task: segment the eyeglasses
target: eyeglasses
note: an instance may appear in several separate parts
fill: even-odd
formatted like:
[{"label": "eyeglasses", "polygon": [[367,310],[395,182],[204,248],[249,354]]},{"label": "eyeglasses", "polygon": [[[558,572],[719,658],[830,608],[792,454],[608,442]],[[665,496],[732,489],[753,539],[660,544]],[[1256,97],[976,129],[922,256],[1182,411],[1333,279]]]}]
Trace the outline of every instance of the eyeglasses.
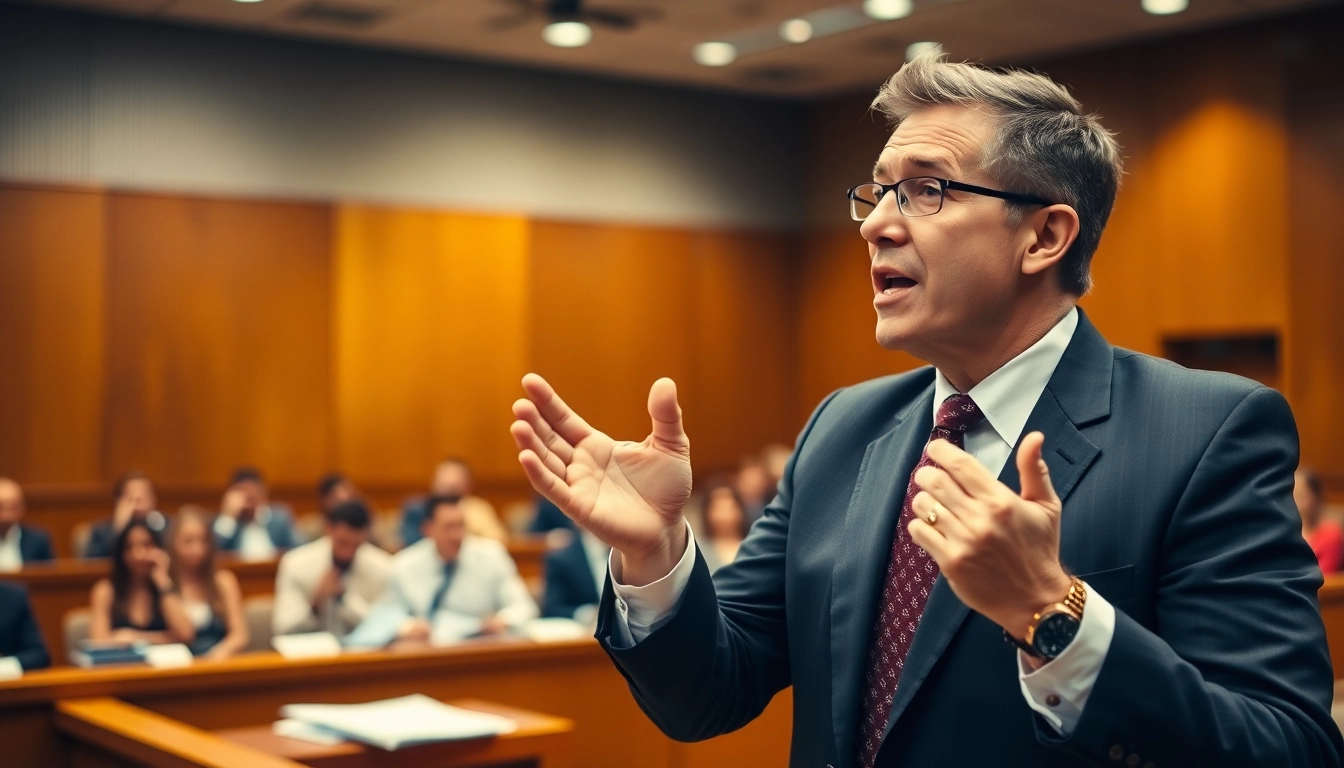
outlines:
[{"label": "eyeglasses", "polygon": [[851,216],[855,221],[863,221],[889,192],[896,192],[898,208],[907,218],[934,215],[942,209],[946,190],[950,189],[1027,204],[1040,205],[1052,205],[1051,201],[1034,195],[1001,191],[951,180],[923,176],[904,179],[889,185],[872,182],[856,185],[847,191]]}]

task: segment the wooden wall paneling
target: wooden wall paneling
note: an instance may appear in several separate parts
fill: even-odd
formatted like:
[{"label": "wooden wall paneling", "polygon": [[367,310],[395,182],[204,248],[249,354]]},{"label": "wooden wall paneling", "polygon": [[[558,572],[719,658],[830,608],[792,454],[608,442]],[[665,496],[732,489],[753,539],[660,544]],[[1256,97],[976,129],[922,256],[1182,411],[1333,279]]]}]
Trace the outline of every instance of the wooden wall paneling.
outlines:
[{"label": "wooden wall paneling", "polygon": [[802,424],[798,417],[795,335],[797,322],[795,237],[787,234],[760,232],[698,232],[692,236],[694,292],[692,318],[692,373],[681,389],[682,404],[697,469],[730,469],[771,442],[791,444]]},{"label": "wooden wall paneling", "polygon": [[885,350],[875,341],[876,319],[866,243],[859,234],[857,221],[850,227],[821,230],[805,235],[799,275],[800,286],[799,351],[800,380],[799,413],[804,420],[827,394],[838,388],[870,379],[919,367],[923,362],[903,352]]},{"label": "wooden wall paneling", "polygon": [[0,185],[0,360],[4,360],[4,373],[0,377],[0,474],[10,475],[22,483],[91,483],[100,478],[104,361],[105,195],[99,191]]},{"label": "wooden wall paneling", "polygon": [[330,464],[328,302],[329,208],[323,205],[115,193],[109,200],[109,296],[110,358],[108,381],[107,475],[138,467],[162,483],[224,484],[231,468],[243,462],[258,465],[276,482],[311,482]]},{"label": "wooden wall paneling", "polygon": [[361,482],[427,485],[433,465],[448,454],[469,458],[483,482],[522,481],[508,427],[512,420],[508,406],[521,392],[519,381],[528,368],[529,326],[528,226],[517,216],[489,216],[345,205],[337,213],[333,281],[335,390],[339,466]]},{"label": "wooden wall paneling", "polygon": [[1290,330],[1287,353],[1289,389],[1287,393],[1297,418],[1304,464],[1315,466],[1336,498],[1344,494],[1344,442],[1339,438],[1344,419],[1344,315],[1340,310],[1340,297],[1344,284],[1344,151],[1344,101],[1326,95],[1336,91],[1344,75],[1344,59],[1339,54],[1339,31],[1344,29],[1344,11],[1338,9],[1311,24],[1293,25],[1281,42],[1288,51],[1287,112],[1291,138],[1288,205],[1290,212]]},{"label": "wooden wall paneling", "polygon": [[537,221],[532,224],[530,283],[533,306],[530,322],[531,370],[543,375],[589,424],[617,439],[642,440],[651,432],[646,400],[650,386],[658,377],[669,376],[684,387],[691,381],[694,285],[690,232],[667,228]]}]

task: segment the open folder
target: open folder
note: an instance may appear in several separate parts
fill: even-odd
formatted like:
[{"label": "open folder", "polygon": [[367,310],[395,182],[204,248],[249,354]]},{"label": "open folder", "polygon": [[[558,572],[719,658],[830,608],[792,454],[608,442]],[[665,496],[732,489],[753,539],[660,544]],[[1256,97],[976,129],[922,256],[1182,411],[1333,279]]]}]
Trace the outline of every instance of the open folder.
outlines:
[{"label": "open folder", "polygon": [[489,737],[509,733],[518,727],[510,718],[450,706],[424,695],[417,694],[381,701],[355,705],[293,704],[281,707],[280,716],[304,723],[336,736],[369,744],[389,751],[412,745],[435,742]]}]

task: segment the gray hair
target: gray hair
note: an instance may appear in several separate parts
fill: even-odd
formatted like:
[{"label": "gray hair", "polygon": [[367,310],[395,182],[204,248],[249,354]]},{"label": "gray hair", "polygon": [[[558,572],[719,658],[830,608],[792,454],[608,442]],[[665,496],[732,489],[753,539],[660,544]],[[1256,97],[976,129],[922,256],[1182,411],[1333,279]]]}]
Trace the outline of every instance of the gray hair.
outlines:
[{"label": "gray hair", "polygon": [[[979,159],[982,170],[1011,191],[1036,195],[1072,206],[1080,219],[1080,232],[1060,264],[1059,276],[1062,289],[1080,297],[1091,288],[1090,265],[1113,205],[1123,171],[1120,148],[1112,133],[1103,127],[1098,116],[1083,113],[1080,103],[1062,86],[1042,75],[1018,70],[999,70],[968,63],[949,63],[941,53],[929,51],[906,64],[882,86],[871,107],[885,115],[894,128],[918,109],[948,105],[976,107],[998,119],[997,132]],[[1020,221],[1028,206],[1011,202],[1007,204],[1011,219]]]}]

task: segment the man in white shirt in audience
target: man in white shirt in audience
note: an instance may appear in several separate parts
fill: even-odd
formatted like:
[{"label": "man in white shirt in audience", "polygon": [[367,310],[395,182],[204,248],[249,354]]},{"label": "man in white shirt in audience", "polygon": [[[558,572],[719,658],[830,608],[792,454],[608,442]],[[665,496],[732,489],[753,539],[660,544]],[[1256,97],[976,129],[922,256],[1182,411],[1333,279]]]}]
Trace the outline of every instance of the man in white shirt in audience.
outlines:
[{"label": "man in white shirt in audience", "polygon": [[21,570],[27,563],[50,560],[54,558],[49,534],[42,530],[23,525],[22,521],[25,511],[25,504],[22,490],[18,483],[8,478],[0,477],[0,572]]},{"label": "man in white shirt in audience", "polygon": [[298,543],[293,526],[293,516],[286,505],[270,503],[264,479],[256,468],[245,467],[235,470],[221,504],[220,513],[212,524],[219,550],[236,552],[244,561],[271,560],[282,551],[293,547]]},{"label": "man in white shirt in audience", "polygon": [[539,616],[539,610],[503,544],[495,540],[469,535],[460,499],[452,496],[435,496],[426,501],[427,517],[423,526],[424,538],[394,556],[392,579],[387,593],[365,622],[345,640],[349,646],[379,646],[398,641],[444,644],[479,634],[500,634]]},{"label": "man in white shirt in audience", "polygon": [[325,535],[317,540],[290,551],[281,558],[278,568],[272,630],[277,635],[306,632],[326,631],[342,638],[364,620],[373,606],[383,595],[389,580],[392,564],[392,557],[369,542],[371,515],[362,501],[352,500],[336,506],[325,513]]}]

